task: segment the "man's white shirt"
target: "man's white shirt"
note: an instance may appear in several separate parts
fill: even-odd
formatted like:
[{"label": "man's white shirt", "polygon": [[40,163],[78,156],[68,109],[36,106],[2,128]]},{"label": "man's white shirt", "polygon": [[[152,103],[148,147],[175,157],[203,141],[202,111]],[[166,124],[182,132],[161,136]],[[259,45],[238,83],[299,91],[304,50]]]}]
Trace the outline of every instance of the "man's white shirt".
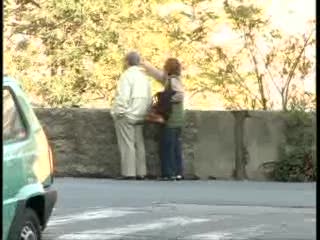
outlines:
[{"label": "man's white shirt", "polygon": [[142,121],[145,117],[150,106],[152,98],[151,85],[149,80],[142,69],[137,66],[132,66],[127,69],[121,76],[117,88],[114,103],[112,108],[111,113],[114,117],[119,117],[124,116],[131,120],[136,121]]}]

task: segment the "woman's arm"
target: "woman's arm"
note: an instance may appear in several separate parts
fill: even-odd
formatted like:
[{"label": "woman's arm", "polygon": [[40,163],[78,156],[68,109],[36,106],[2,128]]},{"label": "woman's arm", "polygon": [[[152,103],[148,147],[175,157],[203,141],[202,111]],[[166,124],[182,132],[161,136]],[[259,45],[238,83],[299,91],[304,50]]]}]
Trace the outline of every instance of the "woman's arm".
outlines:
[{"label": "woman's arm", "polygon": [[166,83],[165,73],[162,71],[154,67],[150,64],[146,62],[141,62],[141,65],[145,70],[148,75],[154,78],[161,83],[164,84]]}]

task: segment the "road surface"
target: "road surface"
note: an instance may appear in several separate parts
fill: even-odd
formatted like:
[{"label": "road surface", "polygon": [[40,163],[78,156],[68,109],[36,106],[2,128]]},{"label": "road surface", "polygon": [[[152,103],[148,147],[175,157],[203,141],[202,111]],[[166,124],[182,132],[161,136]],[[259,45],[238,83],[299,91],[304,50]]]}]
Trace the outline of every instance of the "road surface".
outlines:
[{"label": "road surface", "polygon": [[316,183],[287,183],[216,181],[184,181],[174,182],[152,181],[131,181],[95,179],[59,178],[54,182],[58,192],[58,201],[48,226],[43,235],[43,240],[134,240],[237,240],[316,240]]}]

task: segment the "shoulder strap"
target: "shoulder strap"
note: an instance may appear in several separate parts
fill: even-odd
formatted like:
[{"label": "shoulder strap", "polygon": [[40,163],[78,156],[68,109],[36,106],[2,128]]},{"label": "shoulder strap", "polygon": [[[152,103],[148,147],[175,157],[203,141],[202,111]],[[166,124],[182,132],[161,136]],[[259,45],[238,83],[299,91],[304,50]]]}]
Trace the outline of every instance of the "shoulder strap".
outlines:
[{"label": "shoulder strap", "polygon": [[172,78],[176,78],[176,76],[174,75],[170,75],[172,76],[168,76],[168,89],[172,90]]}]

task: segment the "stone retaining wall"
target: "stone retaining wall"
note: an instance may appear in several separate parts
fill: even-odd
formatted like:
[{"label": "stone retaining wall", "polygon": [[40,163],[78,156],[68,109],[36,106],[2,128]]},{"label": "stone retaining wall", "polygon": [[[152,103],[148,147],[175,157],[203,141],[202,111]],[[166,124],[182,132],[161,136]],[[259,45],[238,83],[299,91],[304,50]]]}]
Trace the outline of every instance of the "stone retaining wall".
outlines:
[{"label": "stone retaining wall", "polygon": [[[266,180],[266,174],[262,166],[263,162],[278,161],[278,146],[285,141],[284,134],[284,114],[280,112],[214,111],[186,111],[186,125],[183,131],[183,147],[185,174],[187,178],[216,179],[233,179]],[[100,109],[81,109],[77,108],[63,109],[55,109],[37,108],[36,113],[46,130],[53,147],[56,161],[55,166],[57,176],[89,177],[115,177],[120,175],[120,159],[113,122],[108,110]],[[145,142],[147,154],[147,164],[149,176],[158,177],[160,173],[160,164],[158,156],[158,143],[159,127],[148,123],[145,127]]]}]

